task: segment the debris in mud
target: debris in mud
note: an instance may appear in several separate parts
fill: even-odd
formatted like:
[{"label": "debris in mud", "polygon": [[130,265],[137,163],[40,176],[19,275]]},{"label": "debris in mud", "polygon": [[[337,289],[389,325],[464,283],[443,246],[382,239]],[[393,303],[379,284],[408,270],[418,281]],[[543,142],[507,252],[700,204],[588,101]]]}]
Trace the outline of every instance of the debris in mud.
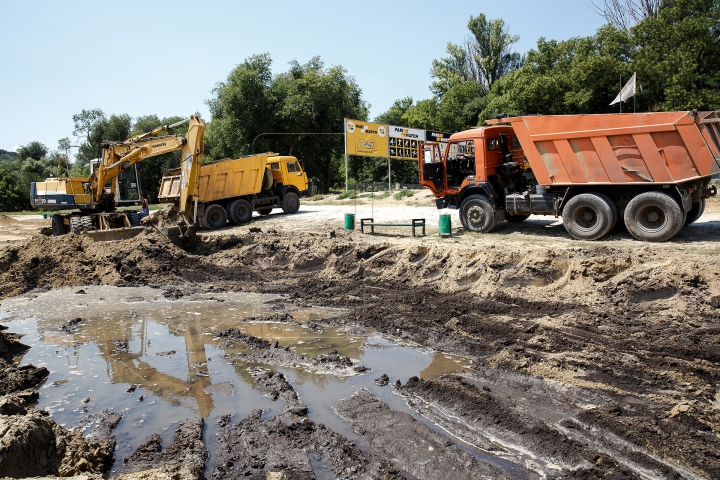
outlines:
[{"label": "debris in mud", "polygon": [[167,357],[167,358],[171,357],[176,354],[176,351],[174,350],[169,350],[171,351],[166,351],[157,353],[156,356],[163,357]]},{"label": "debris in mud", "polygon": [[112,433],[115,428],[123,418],[123,415],[106,409],[99,413],[89,415],[79,426],[84,433],[86,439],[92,441],[108,440],[114,438]]},{"label": "debris in mud", "polygon": [[83,322],[82,318],[79,317],[74,319],[70,320],[62,325],[61,324],[60,330],[66,333],[76,333],[79,329],[79,324]]},{"label": "debris in mud", "polygon": [[232,381],[222,382],[223,383],[212,384],[202,389],[204,392],[210,394],[220,394],[229,397],[234,396],[234,386]]},{"label": "debris in mud", "polygon": [[384,374],[380,377],[375,379],[375,383],[380,386],[387,386],[389,383],[389,376],[386,374]]},{"label": "debris in mud", "polygon": [[287,347],[282,348],[275,342],[267,348],[258,352],[225,354],[225,358],[239,360],[249,363],[261,363],[269,365],[302,368],[309,372],[330,374],[340,376],[350,376],[370,370],[366,367],[355,365],[349,357],[342,355],[336,350],[310,358],[290,351]]},{"label": "debris in mud", "polygon": [[86,290],[81,289],[77,291],[74,293],[77,295],[83,294],[82,295],[88,294],[84,291]]},{"label": "debris in mud", "polygon": [[298,421],[289,420],[281,415],[267,421],[261,420],[262,410],[255,410],[251,415],[237,423],[226,427],[229,423],[229,417],[222,419],[219,439],[221,446],[217,467],[210,478],[217,480],[243,478],[315,478],[313,463],[316,455],[321,456],[325,469],[331,471],[334,478],[381,478],[389,480],[403,478],[395,468],[386,461],[362,450],[342,436],[304,417]]},{"label": "debris in mud", "polygon": [[279,398],[286,403],[283,413],[289,413],[301,416],[307,415],[308,407],[302,404],[297,393],[292,386],[287,380],[283,373],[258,367],[249,367],[248,369],[256,385],[270,398],[275,401]]},{"label": "debris in mud", "polygon": [[397,468],[401,469],[418,478],[433,478],[474,479],[483,477],[490,478],[513,478],[488,463],[479,461],[474,457],[457,446],[445,436],[436,432],[406,413],[395,411],[367,390],[361,389],[349,398],[336,402],[334,408],[337,413],[351,424],[354,431],[368,441],[372,449],[387,458],[392,458]]},{"label": "debris in mud", "polygon": [[62,380],[58,380],[51,383],[50,386],[55,387],[57,387],[65,384],[69,382],[69,379],[60,379]]},{"label": "debris in mud", "polygon": [[10,362],[14,356],[18,355],[26,351],[29,347],[19,341],[22,335],[11,333],[1,332],[7,328],[0,325],[0,359]]},{"label": "debris in mud", "polygon": [[119,354],[128,353],[129,351],[129,344],[127,340],[112,340],[111,343],[116,346],[115,353]]},{"label": "debris in mud", "polygon": [[208,451],[202,440],[204,422],[202,418],[192,418],[180,422],[172,440],[162,452],[162,438],[155,433],[129,457],[124,460],[123,474],[136,472],[147,471],[156,477],[168,476],[166,478],[201,478],[204,466],[208,456]]},{"label": "debris in mud", "polygon": [[250,227],[249,230],[250,233],[261,233],[262,231],[263,230],[259,227]]},{"label": "debris in mud", "polygon": [[229,342],[223,342],[223,348],[235,345],[231,341],[239,341],[251,348],[260,349],[265,349],[270,348],[270,342],[265,340],[242,332],[233,328],[229,328],[215,333],[215,337],[219,339],[227,339]]},{"label": "debris in mud", "polygon": [[135,392],[137,388],[138,388],[142,385],[138,384],[131,384],[125,391],[126,394],[131,394]]},{"label": "debris in mud", "polygon": [[[16,366],[0,359],[0,395],[5,395],[30,389],[35,389],[49,376],[49,371],[44,367],[37,367],[30,365]],[[0,332],[0,336],[5,334]]]}]

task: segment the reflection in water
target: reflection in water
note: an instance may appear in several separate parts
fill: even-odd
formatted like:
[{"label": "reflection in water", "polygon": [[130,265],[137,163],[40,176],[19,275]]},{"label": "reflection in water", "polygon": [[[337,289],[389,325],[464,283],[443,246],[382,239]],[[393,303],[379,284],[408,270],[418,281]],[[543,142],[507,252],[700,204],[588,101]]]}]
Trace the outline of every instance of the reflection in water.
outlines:
[{"label": "reflection in water", "polygon": [[[272,313],[264,303],[280,296],[243,293],[195,295],[171,301],[164,298],[161,291],[149,288],[83,287],[86,294],[74,294],[79,289],[65,289],[5,300],[0,307],[0,321],[10,327],[10,331],[25,334],[23,342],[32,347],[22,359],[22,363],[46,366],[52,374],[41,390],[37,407],[47,409],[55,420],[68,427],[79,425],[87,414],[109,409],[125,415],[116,430],[118,447],[115,462],[129,455],[153,433],[160,433],[167,442],[177,421],[200,415],[207,420],[205,440],[211,452],[217,448],[215,421],[222,415],[231,414],[236,422],[259,407],[268,419],[284,407],[281,400],[273,402],[255,388],[247,364],[237,361],[232,364],[225,360],[224,354],[249,351],[243,344],[220,349],[214,333],[229,327],[288,346],[295,352],[310,357],[336,350],[373,369],[372,373],[346,378],[309,373],[300,369],[276,368],[285,374],[309,409],[310,418],[349,436],[353,435],[349,428],[331,409],[333,403],[364,386],[396,409],[406,410],[403,398],[392,394],[392,388],[375,386],[373,379],[386,372],[393,382],[398,379],[404,382],[412,375],[431,378],[468,367],[467,360],[396,345],[374,334],[367,338],[349,334],[349,327],[320,329],[315,325],[302,322],[338,315],[338,309],[314,309],[293,313],[299,324],[242,322],[242,318],[263,316]],[[69,320],[82,317],[75,333],[65,333],[59,328]],[[135,391],[126,393],[131,384],[139,386]],[[362,348],[366,341],[374,348]],[[81,401],[90,396],[89,404]]]}]

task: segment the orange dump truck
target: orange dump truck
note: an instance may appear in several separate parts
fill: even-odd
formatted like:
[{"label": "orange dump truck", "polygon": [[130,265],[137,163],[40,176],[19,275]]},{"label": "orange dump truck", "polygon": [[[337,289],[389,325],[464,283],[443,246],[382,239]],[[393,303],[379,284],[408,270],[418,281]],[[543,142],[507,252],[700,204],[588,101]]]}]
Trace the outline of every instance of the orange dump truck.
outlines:
[{"label": "orange dump truck", "polygon": [[457,208],[465,230],[489,233],[499,221],[521,222],[533,214],[561,216],[566,229],[575,239],[598,240],[621,221],[635,238],[646,241],[664,241],[674,236],[685,226],[697,220],[705,209],[705,199],[716,194],[716,188],[710,184],[711,176],[720,173],[720,111],[708,112],[672,112],[625,114],[543,116],[501,116],[484,126],[453,134],[446,145],[426,144],[420,161],[420,181],[435,194],[437,208]]}]

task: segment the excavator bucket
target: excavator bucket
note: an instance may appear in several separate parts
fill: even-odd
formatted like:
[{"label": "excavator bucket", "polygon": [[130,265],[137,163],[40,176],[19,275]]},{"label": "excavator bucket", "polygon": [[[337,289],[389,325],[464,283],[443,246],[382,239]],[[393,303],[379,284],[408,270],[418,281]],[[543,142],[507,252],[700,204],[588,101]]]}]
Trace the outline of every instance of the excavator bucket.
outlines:
[{"label": "excavator bucket", "polygon": [[140,227],[132,227],[118,228],[106,230],[100,230],[84,231],[82,234],[90,238],[94,241],[99,242],[117,241],[132,238],[146,230],[146,227],[138,226]]}]

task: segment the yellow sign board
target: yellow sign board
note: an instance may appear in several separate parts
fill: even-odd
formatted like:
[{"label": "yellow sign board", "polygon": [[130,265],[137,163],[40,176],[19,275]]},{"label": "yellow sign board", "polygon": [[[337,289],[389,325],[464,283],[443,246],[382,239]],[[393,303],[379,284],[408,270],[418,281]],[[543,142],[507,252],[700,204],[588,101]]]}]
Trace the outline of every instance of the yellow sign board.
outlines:
[{"label": "yellow sign board", "polygon": [[372,123],[360,120],[345,119],[345,130],[346,152],[350,155],[357,155],[379,157],[388,157],[388,125]]}]

